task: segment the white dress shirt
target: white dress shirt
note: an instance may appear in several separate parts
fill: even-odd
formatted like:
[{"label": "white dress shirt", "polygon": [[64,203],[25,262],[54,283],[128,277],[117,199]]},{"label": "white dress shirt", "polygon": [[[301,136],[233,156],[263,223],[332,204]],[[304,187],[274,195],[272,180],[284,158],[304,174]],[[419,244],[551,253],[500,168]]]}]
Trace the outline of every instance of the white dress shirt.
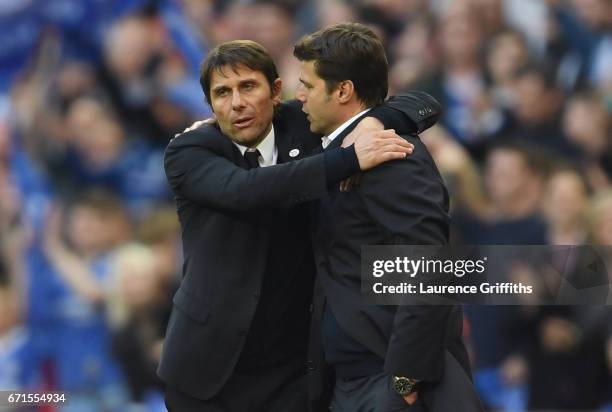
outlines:
[{"label": "white dress shirt", "polygon": [[237,143],[233,142],[240,151],[243,156],[247,150],[252,151],[259,150],[260,154],[258,158],[259,164],[262,167],[272,166],[277,164],[278,152],[277,148],[275,144],[275,136],[274,127],[272,126],[270,131],[263,141],[255,148],[248,148]]},{"label": "white dress shirt", "polygon": [[336,129],[328,136],[324,136],[321,138],[322,142],[322,145],[324,149],[341,133],[351,124],[358,118],[370,110],[370,108],[368,108],[359,113],[352,117],[341,125]]}]

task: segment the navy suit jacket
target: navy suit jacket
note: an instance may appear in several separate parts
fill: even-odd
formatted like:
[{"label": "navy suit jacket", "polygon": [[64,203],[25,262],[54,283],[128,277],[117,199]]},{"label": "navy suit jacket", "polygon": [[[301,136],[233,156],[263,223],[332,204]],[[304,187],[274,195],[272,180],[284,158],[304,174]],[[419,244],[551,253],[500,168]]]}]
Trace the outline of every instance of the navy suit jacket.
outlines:
[{"label": "navy suit jacket", "polygon": [[[165,167],[167,178],[174,193],[181,227],[184,258],[182,283],[173,300],[174,306],[168,326],[158,373],[164,382],[197,398],[209,399],[216,395],[232,373],[240,355],[257,306],[270,246],[275,244],[277,256],[285,257],[282,263],[292,286],[304,292],[295,305],[302,308],[299,319],[295,319],[295,330],[286,332],[301,334],[303,347],[295,350],[306,352],[310,299],[314,274],[306,209],[297,205],[327,193],[323,155],[300,159],[321,141],[309,131],[308,124],[298,106],[283,104],[273,120],[279,165],[250,170],[239,149],[213,126],[206,126],[180,135],[168,145],[165,155]],[[288,156],[292,149],[300,151],[297,157]]]},{"label": "navy suit jacket", "polygon": [[[368,304],[361,295],[361,246],[366,245],[403,244],[412,245],[446,245],[449,240],[449,198],[447,190],[435,164],[426,147],[416,135],[402,136],[415,146],[413,153],[405,159],[388,162],[362,173],[359,184],[346,193],[335,189],[320,201],[317,209],[313,243],[317,273],[317,282],[309,364],[311,406],[313,410],[325,410],[330,394],[325,390],[330,387],[329,370],[321,355],[321,319],[325,305],[329,305],[342,331],[382,360],[386,373],[422,380],[421,395],[432,411],[480,411],[481,407],[471,381],[469,361],[462,339],[462,309],[458,306],[379,306]],[[327,150],[337,147],[357,123],[358,119],[331,143]]]}]

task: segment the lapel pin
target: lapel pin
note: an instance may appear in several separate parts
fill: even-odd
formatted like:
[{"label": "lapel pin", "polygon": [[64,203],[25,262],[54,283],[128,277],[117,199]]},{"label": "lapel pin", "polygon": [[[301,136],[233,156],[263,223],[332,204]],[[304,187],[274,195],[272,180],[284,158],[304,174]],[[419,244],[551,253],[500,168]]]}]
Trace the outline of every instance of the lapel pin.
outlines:
[{"label": "lapel pin", "polygon": [[293,158],[294,157],[298,156],[300,152],[299,149],[293,149],[289,152],[289,156]]}]

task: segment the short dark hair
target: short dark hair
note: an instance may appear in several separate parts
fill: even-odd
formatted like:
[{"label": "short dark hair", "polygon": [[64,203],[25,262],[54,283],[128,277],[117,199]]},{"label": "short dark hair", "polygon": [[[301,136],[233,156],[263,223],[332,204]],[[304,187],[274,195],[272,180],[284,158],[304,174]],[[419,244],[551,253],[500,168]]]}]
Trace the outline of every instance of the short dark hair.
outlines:
[{"label": "short dark hair", "polygon": [[546,149],[532,143],[526,141],[520,136],[504,136],[506,137],[496,139],[488,145],[486,153],[487,157],[492,153],[498,151],[511,151],[520,156],[528,169],[532,172],[539,175],[548,175],[553,166],[557,161]]},{"label": "short dark hair", "polygon": [[317,75],[325,81],[328,94],[342,81],[349,80],[353,82],[357,96],[366,106],[373,106],[382,103],[388,94],[388,63],[382,43],[373,31],[363,24],[355,23],[340,23],[303,37],[294,47],[294,56],[301,61],[315,61],[314,65]]},{"label": "short dark hair", "polygon": [[124,206],[119,197],[105,188],[95,187],[80,193],[73,198],[71,202],[71,209],[82,207],[95,210],[98,213],[106,217],[110,216],[123,215],[125,212]]},{"label": "short dark hair", "polygon": [[519,79],[530,76],[534,76],[542,85],[545,90],[553,90],[558,88],[557,81],[557,77],[555,73],[555,69],[552,65],[533,62],[529,62],[519,68],[516,74],[516,78]]},{"label": "short dark hair", "polygon": [[275,65],[271,57],[266,49],[258,43],[250,40],[235,40],[220,44],[213,49],[208,55],[202,64],[200,74],[200,83],[208,103],[211,104],[210,91],[210,85],[213,70],[220,70],[221,66],[229,66],[235,71],[239,66],[244,66],[252,70],[261,72],[266,78],[272,91],[274,82],[279,76]]}]

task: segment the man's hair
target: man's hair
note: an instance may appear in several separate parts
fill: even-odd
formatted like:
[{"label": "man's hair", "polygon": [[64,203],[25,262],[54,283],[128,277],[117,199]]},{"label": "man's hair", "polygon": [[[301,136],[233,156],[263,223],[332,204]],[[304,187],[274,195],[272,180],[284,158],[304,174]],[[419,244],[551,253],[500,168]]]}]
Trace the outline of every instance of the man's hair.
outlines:
[{"label": "man's hair", "polygon": [[228,66],[233,70],[237,70],[240,66],[244,66],[252,70],[261,72],[266,78],[272,92],[274,82],[279,76],[275,65],[271,57],[268,52],[263,46],[256,42],[248,40],[236,40],[223,43],[215,47],[208,55],[201,66],[200,77],[200,83],[205,95],[207,102],[211,105],[210,89],[213,70],[220,70],[224,66]]},{"label": "man's hair", "polygon": [[102,188],[92,188],[76,196],[72,201],[71,208],[82,207],[94,210],[101,215],[106,217],[113,216],[122,216],[125,212],[124,207],[120,199],[114,193]]},{"label": "man's hair", "polygon": [[526,142],[519,136],[506,136],[503,140],[499,140],[492,143],[488,146],[487,157],[497,151],[511,151],[518,155],[524,162],[526,167],[535,174],[544,176],[549,174],[557,162],[549,153],[539,146]]},{"label": "man's hair", "polygon": [[549,64],[545,64],[533,62],[529,62],[519,68],[516,74],[516,78],[519,79],[530,76],[535,77],[542,85],[544,89],[548,91],[556,89],[558,87],[555,74],[555,67]]},{"label": "man's hair", "polygon": [[315,73],[325,81],[327,92],[331,93],[340,82],[349,80],[353,82],[358,99],[369,107],[382,103],[388,94],[388,64],[382,43],[372,30],[362,24],[354,23],[340,23],[303,37],[294,47],[294,56],[301,61],[314,61]]}]

